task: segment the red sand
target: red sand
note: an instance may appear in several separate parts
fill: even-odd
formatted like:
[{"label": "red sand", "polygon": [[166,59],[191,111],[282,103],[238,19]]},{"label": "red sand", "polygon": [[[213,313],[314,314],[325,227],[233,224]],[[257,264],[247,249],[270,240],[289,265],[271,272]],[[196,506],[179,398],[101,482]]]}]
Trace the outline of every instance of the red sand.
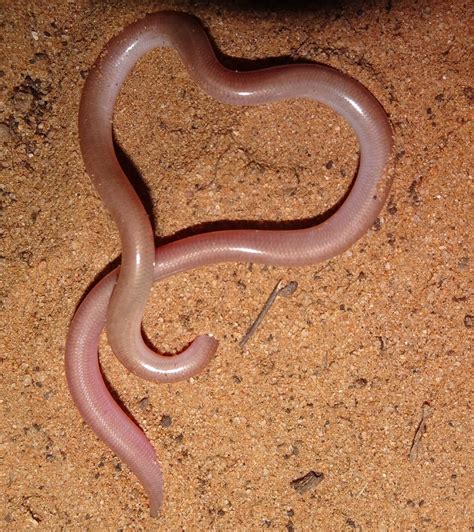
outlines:
[{"label": "red sand", "polygon": [[[3,247],[0,293],[3,319],[1,416],[2,452],[2,530],[44,529],[275,530],[468,530],[474,519],[468,500],[472,466],[471,424],[472,375],[469,348],[473,325],[471,261],[472,241],[472,98],[472,6],[467,2],[393,2],[359,6],[274,12],[215,3],[162,2],[159,8],[172,7],[196,14],[204,21],[221,52],[232,57],[253,59],[286,56],[328,63],[359,79],[380,99],[390,116],[396,135],[395,179],[390,200],[374,229],[348,252],[324,264],[296,270],[229,263],[186,273],[156,285],[143,322],[150,339],[163,349],[178,349],[200,332],[211,331],[220,341],[219,353],[206,372],[190,382],[161,386],[141,381],[120,367],[103,339],[101,362],[114,389],[155,445],[164,470],[167,497],[159,520],[149,519],[147,499],[136,479],[83,423],[68,394],[64,376],[64,347],[68,324],[84,292],[121,253],[116,231],[84,171],[77,140],[77,106],[85,74],[106,41],[126,24],[158,8],[156,2],[6,2],[3,6],[0,140],[3,145],[1,189]],[[118,139],[150,190],[157,235],[166,237],[196,224],[221,220],[289,220],[312,216],[329,208],[346,190],[357,164],[357,144],[349,128],[331,112],[307,101],[290,101],[257,108],[231,108],[212,101],[189,80],[174,52],[156,51],[146,56],[127,80],[116,108],[115,126]],[[279,279],[298,281],[298,289],[290,298],[279,298],[262,325],[243,350],[237,345]],[[312,471],[325,474],[322,481],[300,494],[290,482]],[[408,458],[426,401],[432,409],[413,461]]]}]

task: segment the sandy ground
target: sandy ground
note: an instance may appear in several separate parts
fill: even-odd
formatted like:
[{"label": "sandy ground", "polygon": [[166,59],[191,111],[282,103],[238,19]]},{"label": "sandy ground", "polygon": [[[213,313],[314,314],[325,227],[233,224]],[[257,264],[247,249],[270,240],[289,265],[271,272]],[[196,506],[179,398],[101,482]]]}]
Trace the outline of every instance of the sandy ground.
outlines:
[{"label": "sandy ground", "polygon": [[[392,1],[267,10],[254,3],[180,2],[28,2],[2,1],[1,90],[1,302],[3,326],[1,352],[1,528],[5,530],[259,530],[468,530],[474,523],[469,504],[472,464],[471,358],[469,351],[474,315],[470,294],[472,287],[472,101],[472,4],[461,1]],[[312,267],[289,269],[242,264],[219,265],[179,275],[155,286],[143,324],[148,335],[161,349],[178,350],[200,332],[210,331],[221,341],[217,356],[204,374],[186,383],[157,386],[137,379],[117,363],[103,338],[100,355],[104,371],[118,395],[154,443],[164,469],[167,495],[160,519],[149,518],[147,500],[137,480],[85,425],[69,397],[64,375],[64,348],[68,325],[83,294],[121,253],[116,230],[84,171],[77,138],[78,101],[86,72],[107,40],[128,23],[148,13],[171,6],[200,16],[230,66],[260,66],[265,58],[305,59],[330,64],[359,79],[377,96],[387,110],[396,135],[395,179],[389,202],[373,229],[346,254]],[[156,50],[143,58],[126,82],[116,107],[115,128],[118,141],[139,174],[158,241],[202,224],[204,229],[219,220],[301,220],[325,211],[345,193],[357,165],[357,142],[347,125],[333,113],[309,101],[291,101],[255,108],[234,108],[215,103],[190,81],[174,52]],[[279,279],[299,283],[293,296],[278,299],[257,333],[242,350],[238,343]],[[313,471],[319,481],[302,491],[290,483]],[[409,455],[424,411],[425,415],[416,449]]]}]

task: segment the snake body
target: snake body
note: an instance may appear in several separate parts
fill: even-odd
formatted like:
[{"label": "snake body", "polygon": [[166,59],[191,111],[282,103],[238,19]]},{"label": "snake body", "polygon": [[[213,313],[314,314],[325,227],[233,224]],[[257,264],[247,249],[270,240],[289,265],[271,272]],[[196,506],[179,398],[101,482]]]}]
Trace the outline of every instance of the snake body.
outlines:
[{"label": "snake body", "polygon": [[[183,271],[225,261],[235,261],[286,266],[308,265],[326,260],[345,251],[372,226],[384,204],[391,184],[388,167],[393,142],[392,133],[386,114],[376,98],[358,81],[330,67],[318,64],[293,64],[246,72],[228,70],[218,60],[203,26],[197,19],[187,14],[165,11],[147,16],[127,27],[107,44],[89,73],[82,92],[79,115],[80,145],[87,172],[118,228],[122,246],[122,264],[98,283],[83,300],[72,321],[66,345],[66,373],[71,396],[85,420],[95,432],[136,474],[149,496],[152,515],[158,513],[163,498],[162,474],[154,449],[144,434],[119,407],[105,386],[98,363],[98,341],[104,326],[113,352],[128,369],[144,379],[157,382],[175,382],[196,375],[208,364],[217,347],[217,341],[210,335],[201,335],[179,355],[169,356],[156,353],[144,343],[141,332],[141,323],[145,307],[153,282]],[[230,230],[207,233],[186,238],[155,249],[152,227],[142,204],[117,160],[113,146],[112,123],[114,105],[123,82],[139,58],[154,47],[170,47],[177,51],[189,74],[205,92],[221,102],[237,105],[256,105],[284,99],[307,98],[328,106],[342,116],[353,128],[360,146],[359,168],[351,190],[340,207],[324,222],[314,227],[294,230]]]}]

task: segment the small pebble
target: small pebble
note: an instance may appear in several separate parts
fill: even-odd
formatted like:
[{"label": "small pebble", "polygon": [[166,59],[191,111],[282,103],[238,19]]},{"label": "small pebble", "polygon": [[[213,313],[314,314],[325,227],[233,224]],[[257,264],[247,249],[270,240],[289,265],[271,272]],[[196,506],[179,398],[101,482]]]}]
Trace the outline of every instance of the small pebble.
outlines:
[{"label": "small pebble", "polygon": [[139,402],[139,406],[143,409],[145,409],[149,406],[150,402],[149,397],[143,397]]},{"label": "small pebble", "polygon": [[469,258],[467,257],[462,257],[458,262],[458,266],[461,271],[465,271],[468,269],[469,263]]},{"label": "small pebble", "polygon": [[160,426],[166,428],[172,425],[172,418],[168,415],[163,415],[160,421]]},{"label": "small pebble", "polygon": [[9,128],[6,124],[0,124],[0,143],[2,144],[6,144],[11,138],[11,132]]},{"label": "small pebble", "polygon": [[21,113],[27,113],[30,109],[33,103],[34,98],[32,94],[24,92],[17,92],[14,97],[14,106],[17,111]]}]

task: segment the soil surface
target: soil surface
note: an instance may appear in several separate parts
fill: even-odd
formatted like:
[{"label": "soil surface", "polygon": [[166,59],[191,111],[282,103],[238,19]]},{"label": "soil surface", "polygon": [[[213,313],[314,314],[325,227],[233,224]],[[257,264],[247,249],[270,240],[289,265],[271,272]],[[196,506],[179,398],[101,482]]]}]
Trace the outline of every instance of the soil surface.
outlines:
[{"label": "soil surface", "polygon": [[[337,2],[337,6],[289,3],[287,7],[262,7],[256,2],[206,2],[86,1],[28,2],[13,0],[2,3],[0,76],[1,258],[1,529],[8,530],[282,530],[467,530],[474,524],[468,496],[472,478],[472,356],[469,352],[474,323],[472,299],[472,102],[472,3],[440,1]],[[104,335],[100,348],[102,368],[117,395],[154,444],[165,475],[165,500],[160,518],[150,519],[147,499],[137,479],[86,426],[69,396],[64,373],[64,349],[69,323],[82,296],[121,256],[117,231],[85,172],[78,144],[77,117],[81,89],[88,70],[106,42],[124,26],[150,12],[168,8],[194,13],[203,21],[228,67],[239,69],[302,60],[326,63],[360,80],[384,105],[395,132],[394,182],[388,203],[373,228],[346,253],[322,264],[296,269],[230,263],[184,273],[155,285],[144,318],[144,330],[152,342],[165,351],[178,351],[199,333],[212,332],[221,344],[209,368],[191,381],[170,385],[153,385],[130,374],[113,358]],[[254,108],[224,106],[209,98],[190,80],[174,51],[155,50],[144,57],[127,79],[117,102],[114,125],[117,142],[137,176],[159,243],[194,231],[253,221],[278,222],[306,219],[326,211],[344,195],[357,168],[358,146],[351,129],[334,113],[310,101],[286,101]],[[256,332],[241,349],[239,342],[279,281],[298,283],[294,294],[278,298]]]}]

